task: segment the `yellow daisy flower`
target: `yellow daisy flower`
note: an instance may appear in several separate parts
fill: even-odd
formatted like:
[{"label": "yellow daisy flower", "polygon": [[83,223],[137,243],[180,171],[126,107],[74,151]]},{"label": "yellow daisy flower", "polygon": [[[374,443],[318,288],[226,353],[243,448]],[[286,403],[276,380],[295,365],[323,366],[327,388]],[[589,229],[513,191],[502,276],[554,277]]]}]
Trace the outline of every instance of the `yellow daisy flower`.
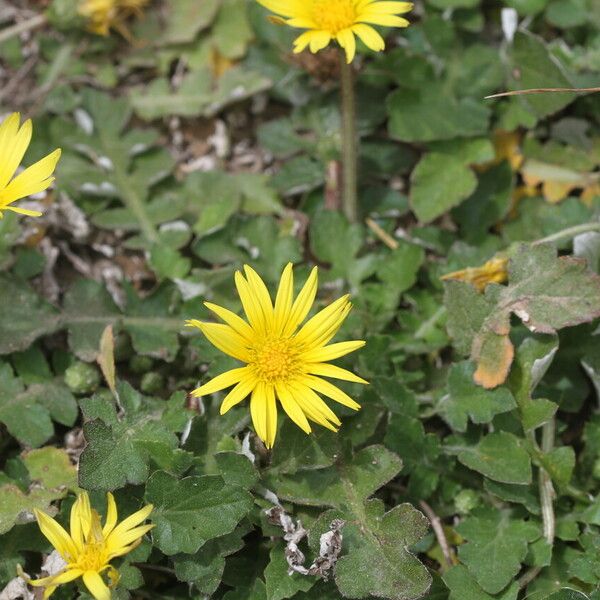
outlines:
[{"label": "yellow daisy flower", "polygon": [[148,4],[149,0],[81,0],[78,10],[79,14],[88,21],[88,29],[94,33],[100,35],[107,36],[112,28],[120,32],[125,38],[130,39],[130,34],[124,23],[124,21],[131,16],[141,16],[143,8]]},{"label": "yellow daisy flower", "polygon": [[30,143],[32,134],[32,125],[31,120],[27,120],[20,127],[20,113],[13,113],[0,124],[0,218],[2,218],[2,211],[6,210],[34,217],[41,216],[42,212],[11,206],[15,201],[40,192],[48,188],[54,180],[53,173],[62,151],[58,149],[26,169],[15,177],[14,176]]},{"label": "yellow daisy flower", "polygon": [[356,49],[355,35],[359,37],[367,47],[376,52],[384,50],[385,43],[382,37],[371,25],[378,25],[392,27],[407,27],[410,23],[405,19],[397,16],[410,11],[414,5],[410,2],[371,0],[258,0],[258,2],[276,15],[272,17],[273,22],[307,30],[294,41],[294,53],[300,53],[308,46],[311,52],[315,53],[328,46],[333,38],[345,51],[348,63],[352,62]]},{"label": "yellow daisy flower", "polygon": [[112,493],[107,494],[107,515],[103,528],[98,513],[91,508],[88,494],[84,491],[78,497],[71,510],[70,519],[70,534],[53,519],[41,511],[35,510],[35,515],[42,533],[51,543],[66,563],[64,569],[57,574],[36,580],[30,580],[29,585],[46,588],[43,596],[44,600],[52,594],[58,586],[82,577],[84,584],[96,600],[111,600],[111,592],[100,574],[107,570],[111,588],[115,586],[119,578],[118,571],[109,564],[112,559],[126,554],[138,546],[142,538],[154,525],[139,525],[145,521],[153,509],[153,505],[148,505],[128,517],[117,525],[117,507]]},{"label": "yellow daisy flower", "polygon": [[356,411],[361,407],[345,393],[322,377],[332,378],[364,384],[369,383],[345,369],[326,363],[364,346],[365,341],[350,341],[328,344],[338,331],[351,309],[347,294],[319,312],[300,327],[313,305],[317,290],[317,267],[313,269],[298,296],[293,299],[293,272],[291,262],[283,270],[274,304],[263,281],[251,267],[244,266],[245,276],[240,272],[235,273],[235,283],[247,318],[247,322],[233,312],[211,303],[204,303],[224,323],[208,323],[195,320],[188,321],[187,325],[199,328],[213,345],[247,365],[221,374],[192,392],[196,398],[234,386],[221,403],[220,413],[224,414],[250,395],[250,411],[255,431],[269,449],[274,445],[277,429],[277,399],[293,422],[308,434],[311,430],[309,419],[335,432],[341,423],[337,416],[317,394],[321,394]]}]

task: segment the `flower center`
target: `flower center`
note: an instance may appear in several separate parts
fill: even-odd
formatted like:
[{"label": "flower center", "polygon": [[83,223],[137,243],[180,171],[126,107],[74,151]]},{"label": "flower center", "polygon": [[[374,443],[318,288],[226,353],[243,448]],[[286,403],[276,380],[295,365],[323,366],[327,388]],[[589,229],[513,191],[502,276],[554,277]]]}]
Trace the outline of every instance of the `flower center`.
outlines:
[{"label": "flower center", "polygon": [[298,372],[298,353],[290,338],[266,338],[252,350],[252,359],[251,363],[255,370],[257,377],[265,383],[272,384],[278,382],[284,382],[288,380]]},{"label": "flower center", "polygon": [[327,31],[334,35],[345,29],[350,27],[355,24],[356,17],[355,0],[313,0],[312,5],[312,16],[319,29]]},{"label": "flower center", "polygon": [[107,557],[106,546],[104,542],[89,542],[85,544],[83,551],[82,551],[77,558],[77,565],[84,571],[100,571],[107,563]]}]

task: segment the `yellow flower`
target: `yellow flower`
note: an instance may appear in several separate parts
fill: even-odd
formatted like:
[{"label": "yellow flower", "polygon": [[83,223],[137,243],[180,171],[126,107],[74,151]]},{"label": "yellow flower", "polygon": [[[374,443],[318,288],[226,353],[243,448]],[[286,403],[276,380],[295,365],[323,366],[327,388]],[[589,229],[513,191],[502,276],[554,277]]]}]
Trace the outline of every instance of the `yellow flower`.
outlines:
[{"label": "yellow flower", "polygon": [[51,543],[66,563],[64,569],[57,574],[29,582],[31,586],[45,587],[44,599],[48,598],[59,585],[67,583],[81,577],[89,592],[98,600],[111,600],[111,591],[100,575],[106,570],[112,587],[118,582],[119,576],[118,571],[109,564],[112,559],[127,554],[141,543],[141,539],[154,525],[140,525],[149,515],[153,509],[152,505],[148,505],[128,517],[117,525],[117,509],[113,494],[107,494],[107,514],[105,523],[103,528],[98,513],[91,508],[88,494],[84,491],[78,497],[71,510],[70,519],[70,534],[52,518],[37,509],[35,515],[42,533]]},{"label": "yellow flower", "polygon": [[441,277],[442,280],[457,280],[471,283],[481,294],[490,283],[505,283],[508,279],[508,258],[504,257],[495,257],[490,260],[480,267],[472,267],[446,274]]},{"label": "yellow flower", "polygon": [[345,355],[363,346],[365,341],[348,341],[327,345],[337,332],[351,309],[347,294],[316,314],[299,329],[313,305],[317,290],[317,268],[313,269],[298,296],[293,300],[293,277],[292,264],[288,264],[282,274],[274,304],[263,281],[251,267],[245,266],[245,278],[240,271],[235,273],[235,282],[248,322],[229,310],[210,303],[204,304],[225,323],[209,323],[192,320],[186,323],[199,328],[213,345],[247,365],[221,374],[191,393],[197,397],[235,386],[224,399],[220,411],[222,415],[250,395],[250,410],[255,431],[269,449],[274,445],[277,429],[277,399],[293,422],[308,434],[312,431],[308,419],[334,431],[341,425],[340,420],[320,397],[318,393],[357,411],[361,407],[345,393],[321,377],[327,377],[365,384],[365,380],[346,370],[326,362]]},{"label": "yellow flower", "polygon": [[40,192],[48,188],[54,180],[53,173],[61,153],[59,148],[39,161],[29,167],[15,177],[14,176],[30,143],[32,134],[32,124],[30,120],[25,121],[20,127],[20,113],[13,113],[0,124],[0,218],[2,218],[2,211],[7,210],[34,217],[41,216],[41,212],[10,206],[15,201]]},{"label": "yellow flower", "polygon": [[274,22],[308,30],[299,36],[294,43],[294,53],[301,53],[307,46],[314,54],[327,46],[334,38],[345,51],[348,63],[352,62],[355,55],[356,45],[355,35],[359,37],[367,47],[376,52],[384,50],[385,43],[382,37],[371,25],[377,25],[393,27],[408,27],[409,21],[396,15],[409,12],[414,5],[410,2],[371,0],[258,0],[259,3],[277,15],[271,18]]},{"label": "yellow flower", "polygon": [[78,10],[80,15],[88,21],[88,27],[91,32],[101,35],[107,36],[112,28],[120,32],[125,38],[129,39],[130,35],[124,23],[126,19],[133,15],[141,17],[143,8],[148,4],[149,0],[81,0]]}]

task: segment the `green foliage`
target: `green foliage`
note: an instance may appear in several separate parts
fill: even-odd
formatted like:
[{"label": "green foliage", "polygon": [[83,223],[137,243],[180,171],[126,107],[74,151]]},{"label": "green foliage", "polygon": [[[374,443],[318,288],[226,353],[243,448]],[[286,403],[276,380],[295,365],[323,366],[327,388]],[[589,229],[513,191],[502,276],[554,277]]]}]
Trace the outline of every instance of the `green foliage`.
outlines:
[{"label": "green foliage", "polygon": [[[270,22],[256,0],[155,0],[102,36],[92,35],[72,0],[9,6],[2,25],[26,26],[34,11],[45,11],[46,24],[1,42],[1,115],[17,110],[33,117],[34,133],[24,167],[58,147],[63,150],[53,189],[30,199],[45,215],[38,220],[6,212],[0,224],[0,599],[20,567],[34,578],[52,548],[34,522],[33,510],[44,510],[68,528],[70,506],[81,488],[89,491],[94,508],[106,514],[106,491],[114,493],[121,518],[152,502],[152,529],[134,551],[113,561],[122,576],[113,599],[318,600],[360,599],[423,600],[600,600],[600,329],[600,132],[596,94],[561,93],[483,99],[497,92],[527,88],[596,86],[600,60],[600,14],[595,0],[424,0],[410,13],[408,29],[378,28],[386,40],[386,52],[371,52],[359,41],[355,70],[359,137],[359,221],[351,223],[341,215],[339,69],[336,50],[294,55],[291,44],[300,31]],[[220,416],[221,392],[198,399],[187,395],[201,383],[237,365],[184,323],[186,319],[211,320],[205,300],[242,312],[233,282],[235,271],[251,264],[274,293],[283,267],[293,262],[296,293],[315,264],[320,268],[316,309],[349,292],[354,306],[337,339],[365,339],[366,347],[335,363],[369,380],[369,386],[339,383],[362,407],[358,413],[331,403],[343,424],[337,433],[316,426],[308,437],[279,409],[277,444],[268,452],[253,433],[247,400]],[[470,269],[507,258],[507,275],[476,290]],[[59,600],[92,599],[74,583],[53,592]],[[457,280],[439,281],[458,270]],[[518,29],[510,31],[511,9]]]}]

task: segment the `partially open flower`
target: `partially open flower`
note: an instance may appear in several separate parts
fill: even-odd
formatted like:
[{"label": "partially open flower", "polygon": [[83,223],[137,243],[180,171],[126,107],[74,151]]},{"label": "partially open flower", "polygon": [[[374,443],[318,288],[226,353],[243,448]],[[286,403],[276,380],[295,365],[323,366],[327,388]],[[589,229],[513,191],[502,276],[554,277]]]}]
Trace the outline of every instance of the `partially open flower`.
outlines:
[{"label": "partially open flower", "polygon": [[84,584],[96,600],[111,600],[110,587],[105,582],[102,575],[106,571],[112,588],[118,582],[119,576],[118,571],[109,563],[113,559],[126,554],[138,546],[144,536],[154,525],[142,525],[154,508],[149,504],[117,524],[117,508],[113,495],[109,493],[107,497],[108,508],[104,527],[97,512],[91,508],[88,494],[84,491],[78,497],[71,510],[70,519],[70,534],[52,518],[37,509],[35,513],[41,531],[58,552],[66,564],[63,570],[51,576],[29,581],[30,585],[45,588],[43,599],[49,598],[57,586],[68,583],[82,576]]}]

